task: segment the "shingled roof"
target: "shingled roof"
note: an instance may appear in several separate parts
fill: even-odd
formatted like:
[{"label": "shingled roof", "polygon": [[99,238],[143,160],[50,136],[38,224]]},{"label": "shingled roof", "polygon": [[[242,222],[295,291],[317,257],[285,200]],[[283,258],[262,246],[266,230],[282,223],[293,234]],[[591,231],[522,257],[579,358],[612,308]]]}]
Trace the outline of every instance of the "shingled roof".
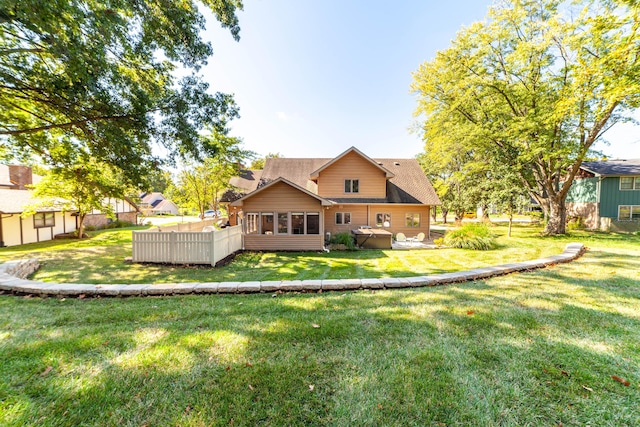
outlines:
[{"label": "shingled roof", "polygon": [[[331,201],[338,203],[347,203],[378,204],[391,203],[441,205],[441,203],[430,182],[429,182],[416,159],[373,159],[382,169],[391,173],[392,177],[387,180],[387,198],[332,198]],[[283,178],[315,194],[318,193],[317,184],[311,180],[311,174],[334,160],[334,158],[267,158],[258,188],[278,179]]]},{"label": "shingled roof", "polygon": [[232,202],[251,192],[255,191],[258,187],[263,171],[261,170],[253,170],[241,169],[239,175],[231,178],[229,182],[231,188],[226,190],[224,194],[221,197],[221,202]]},{"label": "shingled roof", "polygon": [[615,176],[636,175],[640,175],[640,159],[628,159],[626,160],[609,160],[603,161],[583,162],[581,168],[596,175],[603,176]]}]

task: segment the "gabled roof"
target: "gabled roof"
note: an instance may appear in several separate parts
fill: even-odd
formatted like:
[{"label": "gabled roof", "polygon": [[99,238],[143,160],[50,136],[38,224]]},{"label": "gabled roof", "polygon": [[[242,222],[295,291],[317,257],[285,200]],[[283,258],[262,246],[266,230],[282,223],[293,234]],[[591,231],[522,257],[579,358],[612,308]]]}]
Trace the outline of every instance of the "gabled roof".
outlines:
[{"label": "gabled roof", "polygon": [[251,170],[241,169],[238,176],[235,176],[230,179],[229,183],[231,187],[224,192],[220,199],[221,202],[229,203],[239,199],[245,195],[254,191],[257,189],[260,182],[263,171],[261,170]]},{"label": "gabled roof", "polygon": [[232,206],[239,206],[243,204],[244,199],[251,197],[267,189],[276,184],[281,182],[286,184],[308,195],[309,196],[314,198],[321,202],[322,206],[330,206],[333,204],[331,202],[319,196],[292,182],[291,182],[284,178],[281,177],[268,183],[251,193],[246,195],[239,199],[231,203]]},{"label": "gabled roof", "polygon": [[623,159],[619,160],[611,160],[587,162],[582,163],[581,168],[598,176],[615,176],[636,175],[640,175],[640,159]]},{"label": "gabled roof", "polygon": [[319,176],[320,172],[327,168],[345,156],[353,152],[358,154],[373,165],[385,173],[386,178],[391,178],[395,175],[388,170],[383,167],[377,162],[366,155],[353,146],[341,154],[327,162],[323,165],[317,169],[310,173],[309,179],[316,180]]},{"label": "gabled roof", "polygon": [[147,193],[143,196],[141,198],[141,203],[144,203],[152,205],[157,200],[164,200],[165,198],[161,192],[153,192],[151,193]]}]

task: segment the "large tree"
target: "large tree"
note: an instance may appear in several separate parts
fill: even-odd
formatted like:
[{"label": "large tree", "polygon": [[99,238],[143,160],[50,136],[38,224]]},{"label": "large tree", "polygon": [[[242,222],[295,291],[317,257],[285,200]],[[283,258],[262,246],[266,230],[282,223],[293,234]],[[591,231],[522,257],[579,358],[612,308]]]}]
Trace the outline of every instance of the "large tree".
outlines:
[{"label": "large tree", "polygon": [[242,148],[240,139],[222,134],[213,130],[206,137],[211,145],[216,147],[216,155],[196,164],[189,164],[178,174],[178,182],[171,195],[182,204],[197,209],[200,215],[204,219],[204,211],[208,209],[218,210],[220,198],[224,191],[229,188],[229,179],[238,174],[241,166],[245,161],[255,157],[255,153]]},{"label": "large tree", "polygon": [[115,219],[112,204],[113,199],[121,199],[125,194],[126,189],[121,172],[110,165],[91,159],[84,159],[82,163],[53,168],[47,171],[42,179],[34,187],[34,197],[39,200],[38,204],[29,207],[23,215],[30,215],[40,207],[47,206],[54,206],[64,211],[76,213],[78,217],[77,236],[82,239],[84,232],[84,221],[87,215],[96,210],[110,217]]},{"label": "large tree", "polygon": [[[67,1],[25,0],[5,0],[0,3],[0,152],[8,149],[18,154],[33,153],[53,165],[72,165],[77,158],[89,156],[127,171],[126,178],[138,182],[161,161],[154,153],[154,143],[166,147],[169,153],[199,158],[215,154],[215,147],[200,137],[199,131],[207,125],[225,133],[228,121],[238,115],[232,96],[208,91],[208,86],[197,73],[212,53],[212,47],[199,36],[206,22],[197,6],[202,4],[210,9],[223,27],[229,28],[234,38],[239,39],[239,29],[236,11],[242,8],[241,0],[201,0],[200,4],[192,0],[75,0]],[[173,76],[176,67],[181,67],[181,80]]]},{"label": "large tree", "polygon": [[552,0],[505,0],[489,10],[488,19],[460,31],[450,48],[439,52],[433,60],[424,63],[414,75],[412,90],[418,94],[417,113],[424,117],[423,128],[426,152],[437,150],[440,145],[452,144],[463,133],[467,151],[473,151],[480,158],[490,158],[499,163],[509,165],[521,184],[541,205],[548,219],[546,230],[548,234],[565,233],[565,199],[576,173],[595,142],[614,124],[624,119],[630,110],[638,106],[640,98],[640,8],[635,2],[619,0],[594,0],[569,3]]}]

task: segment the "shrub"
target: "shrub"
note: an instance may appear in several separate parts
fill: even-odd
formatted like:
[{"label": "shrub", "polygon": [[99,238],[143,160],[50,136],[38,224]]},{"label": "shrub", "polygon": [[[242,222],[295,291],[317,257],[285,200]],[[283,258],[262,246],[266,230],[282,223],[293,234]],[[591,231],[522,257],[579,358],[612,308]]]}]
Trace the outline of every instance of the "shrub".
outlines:
[{"label": "shrub", "polygon": [[355,238],[349,233],[346,232],[342,233],[338,233],[333,235],[330,240],[330,244],[343,244],[349,250],[356,250]]},{"label": "shrub", "polygon": [[456,248],[478,250],[489,250],[495,247],[495,237],[491,232],[488,226],[482,223],[469,223],[457,229],[449,231],[444,237],[444,242],[446,246]]},{"label": "shrub", "polygon": [[434,244],[440,247],[444,245],[444,238],[438,238],[433,240]]}]

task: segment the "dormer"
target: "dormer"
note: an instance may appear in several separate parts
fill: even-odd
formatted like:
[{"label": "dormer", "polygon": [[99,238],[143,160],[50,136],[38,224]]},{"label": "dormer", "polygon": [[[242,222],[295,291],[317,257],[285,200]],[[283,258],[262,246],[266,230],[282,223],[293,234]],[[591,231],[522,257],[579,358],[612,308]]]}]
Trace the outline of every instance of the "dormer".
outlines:
[{"label": "dormer", "polygon": [[309,179],[317,183],[319,196],[333,198],[376,199],[382,199],[386,197],[386,183],[388,179],[393,178],[394,174],[354,147],[352,147],[309,174]]}]

